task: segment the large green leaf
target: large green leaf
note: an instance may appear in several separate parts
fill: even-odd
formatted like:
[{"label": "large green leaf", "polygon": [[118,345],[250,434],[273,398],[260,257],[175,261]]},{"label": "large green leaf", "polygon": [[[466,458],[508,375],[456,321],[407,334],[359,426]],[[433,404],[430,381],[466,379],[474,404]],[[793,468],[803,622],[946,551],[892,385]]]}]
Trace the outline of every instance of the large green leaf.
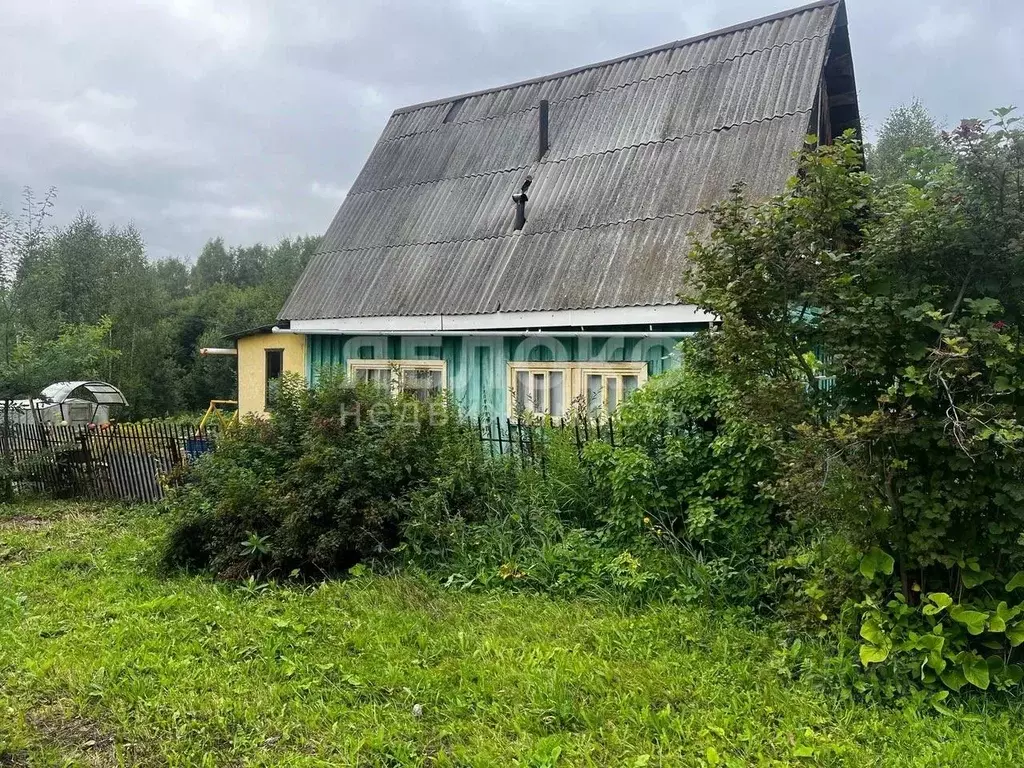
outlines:
[{"label": "large green leaf", "polygon": [[940,652],[943,648],[946,640],[943,636],[932,634],[927,634],[917,638],[915,644],[916,648],[920,650],[924,650]]},{"label": "large green leaf", "polygon": [[879,663],[883,662],[888,658],[889,652],[888,648],[869,644],[862,644],[859,649],[859,655],[861,663],[865,667],[872,663]]},{"label": "large green leaf", "polygon": [[1006,602],[1000,602],[995,611],[990,617],[989,622],[989,631],[998,633],[1002,633],[1006,631],[1009,621],[1013,619],[1015,614],[1008,606]]},{"label": "large green leaf", "polygon": [[1024,643],[1024,622],[1018,622],[1017,624],[1010,626],[1005,630],[1005,634],[1010,643],[1011,647],[1015,648]]},{"label": "large green leaf", "polygon": [[979,586],[991,580],[994,577],[986,571],[961,570],[961,579],[965,587],[969,589]]},{"label": "large green leaf", "polygon": [[877,547],[872,549],[862,558],[859,569],[862,575],[869,580],[873,580],[876,574],[880,572],[885,575],[892,575],[895,562],[892,557]]},{"label": "large green leaf", "polygon": [[946,593],[931,593],[926,596],[930,602],[923,607],[923,613],[926,615],[935,615],[950,607],[953,603],[953,599]]},{"label": "large green leaf", "polygon": [[1005,601],[1001,601],[996,608],[996,615],[1008,623],[1021,614],[1022,610],[1024,610],[1024,605],[1018,605],[1011,608]]},{"label": "large green leaf", "polygon": [[954,691],[959,691],[967,684],[967,680],[961,670],[957,668],[950,667],[945,672],[940,675],[941,680],[946,686]]},{"label": "large green leaf", "polygon": [[990,682],[990,673],[988,664],[985,660],[977,656],[972,655],[964,659],[961,666],[965,680],[981,690],[987,690]]},{"label": "large green leaf", "polygon": [[886,646],[890,644],[889,639],[876,621],[868,619],[863,622],[860,631],[861,637],[869,643],[878,646]]},{"label": "large green leaf", "polygon": [[928,652],[925,663],[929,667],[936,673],[940,674],[945,671],[947,665],[942,653],[945,643],[945,637],[933,634],[926,634],[916,639],[914,646],[917,650],[922,650]]},{"label": "large green leaf", "polygon": [[1024,588],[1024,570],[1015,574],[1013,578],[1006,584],[1006,589],[1009,593],[1017,589]]},{"label": "large green leaf", "polygon": [[954,606],[950,611],[951,618],[961,624],[963,624],[971,635],[979,635],[984,632],[986,620],[988,619],[988,614],[983,612],[967,610],[959,606]]}]

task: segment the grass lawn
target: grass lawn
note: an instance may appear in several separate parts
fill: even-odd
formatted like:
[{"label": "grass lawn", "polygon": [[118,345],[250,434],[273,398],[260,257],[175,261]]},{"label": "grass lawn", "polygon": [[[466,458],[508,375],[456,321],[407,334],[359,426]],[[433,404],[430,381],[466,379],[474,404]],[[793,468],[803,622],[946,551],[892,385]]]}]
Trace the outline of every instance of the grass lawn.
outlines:
[{"label": "grass lawn", "polygon": [[0,507],[0,766],[84,765],[447,766],[700,766],[708,765],[1003,766],[1024,764],[1023,710],[1000,705],[944,717],[855,705],[781,672],[778,639],[698,609],[656,608],[631,612],[610,604],[500,594],[452,593],[414,578],[362,577],[309,590],[229,586],[198,577],[162,577],[154,567],[154,545],[164,527],[159,517],[83,506]]}]

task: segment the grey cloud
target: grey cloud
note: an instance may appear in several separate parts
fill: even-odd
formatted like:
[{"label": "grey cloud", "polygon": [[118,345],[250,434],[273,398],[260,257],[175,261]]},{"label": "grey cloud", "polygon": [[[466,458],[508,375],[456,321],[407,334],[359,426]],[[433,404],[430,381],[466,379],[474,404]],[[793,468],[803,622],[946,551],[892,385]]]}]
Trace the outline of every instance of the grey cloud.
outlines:
[{"label": "grey cloud", "polygon": [[[59,187],[58,221],[66,220],[79,208],[95,211],[104,223],[137,223],[155,256],[194,256],[206,239],[219,235],[238,243],[323,231],[393,108],[530,77],[607,58],[781,10],[793,3],[770,0],[710,0],[681,4],[675,0],[564,0],[556,4],[542,0],[310,0],[301,4],[274,0],[145,0],[117,5],[95,0],[59,0],[33,5],[3,0],[0,46],[0,207],[17,210],[22,185]],[[1024,98],[1024,61],[1018,41],[1024,38],[1024,8],[1016,0],[909,2],[850,0],[851,31],[864,118],[876,127],[892,107],[917,96],[948,122]]]}]

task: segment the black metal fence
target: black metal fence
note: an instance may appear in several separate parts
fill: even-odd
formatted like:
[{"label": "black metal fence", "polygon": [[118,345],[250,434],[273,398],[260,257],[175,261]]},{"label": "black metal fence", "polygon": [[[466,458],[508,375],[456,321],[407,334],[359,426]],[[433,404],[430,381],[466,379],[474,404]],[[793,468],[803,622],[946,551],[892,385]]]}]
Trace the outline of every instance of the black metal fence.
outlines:
[{"label": "black metal fence", "polygon": [[[0,448],[12,467],[16,490],[59,497],[136,502],[155,502],[163,498],[168,478],[174,471],[213,448],[220,431],[168,423],[114,424],[108,427],[65,427],[49,424],[0,426]],[[592,441],[602,441],[614,446],[621,441],[622,430],[619,423],[608,417],[543,420],[480,417],[474,425],[482,447],[491,457],[511,459],[524,468],[535,468],[546,474],[553,443],[559,439],[564,446],[582,456],[585,446]]]},{"label": "black metal fence", "polygon": [[482,444],[492,457],[508,457],[520,463],[523,468],[534,467],[546,473],[549,452],[553,441],[557,437],[574,446],[578,455],[582,457],[584,446],[593,441],[605,442],[614,447],[621,441],[621,426],[611,417],[596,416],[588,418],[530,420],[505,418],[478,418],[476,426]]},{"label": "black metal fence", "polygon": [[53,496],[106,500],[153,502],[163,498],[166,478],[172,471],[212,448],[217,433],[186,425],[161,423],[111,425],[106,427],[67,427],[49,424],[0,426],[0,448],[11,464],[17,491],[44,493]]}]

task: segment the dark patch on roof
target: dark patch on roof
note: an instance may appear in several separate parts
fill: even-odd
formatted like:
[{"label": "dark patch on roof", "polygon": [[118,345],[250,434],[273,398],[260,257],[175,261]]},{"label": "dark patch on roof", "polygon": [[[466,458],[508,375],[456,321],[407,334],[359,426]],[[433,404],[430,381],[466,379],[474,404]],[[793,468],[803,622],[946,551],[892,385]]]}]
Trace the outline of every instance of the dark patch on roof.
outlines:
[{"label": "dark patch on roof", "polygon": [[[779,192],[795,168],[794,153],[820,122],[822,92],[827,90],[832,133],[859,125],[843,2],[827,1],[606,62],[508,86],[396,110],[282,312],[281,318],[302,319],[395,315],[461,314],[675,304],[692,238],[707,233],[706,209],[726,196],[733,183],[743,180],[754,197]],[[532,174],[527,224],[514,232],[511,194]],[[550,101],[550,146],[542,160],[537,159],[539,103]]]}]

